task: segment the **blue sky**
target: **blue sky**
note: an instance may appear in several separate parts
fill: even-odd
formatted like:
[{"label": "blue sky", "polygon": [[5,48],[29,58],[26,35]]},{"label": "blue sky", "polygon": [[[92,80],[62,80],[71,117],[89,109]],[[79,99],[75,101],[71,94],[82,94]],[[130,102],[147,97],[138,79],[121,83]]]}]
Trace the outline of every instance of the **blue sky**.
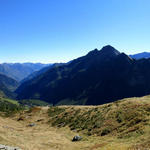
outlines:
[{"label": "blue sky", "polygon": [[117,49],[128,54],[138,53],[144,51],[150,51],[150,1],[148,0],[0,0],[0,62],[41,62],[45,63],[58,62],[65,62],[78,57],[84,55],[89,51],[95,48],[101,49],[103,46],[108,44],[113,46]]}]

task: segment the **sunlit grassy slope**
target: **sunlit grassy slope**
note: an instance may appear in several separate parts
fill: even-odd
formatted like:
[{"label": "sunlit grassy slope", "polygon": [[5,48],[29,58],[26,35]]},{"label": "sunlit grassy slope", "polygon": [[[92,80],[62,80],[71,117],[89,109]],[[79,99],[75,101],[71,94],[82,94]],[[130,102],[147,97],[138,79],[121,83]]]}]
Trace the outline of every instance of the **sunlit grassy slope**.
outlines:
[{"label": "sunlit grassy slope", "polygon": [[12,99],[1,97],[0,96],[0,101],[3,101],[11,103],[17,105],[19,105],[18,101]]},{"label": "sunlit grassy slope", "polygon": [[[69,106],[45,107],[34,107],[29,110],[23,110],[10,117],[0,117],[0,144],[3,144],[13,146],[17,146],[25,150],[150,150],[150,96],[146,96],[139,98],[134,98],[126,99],[103,105],[99,106]],[[76,135],[80,135],[83,137],[81,141],[76,142],[72,142],[72,138]],[[36,125],[32,127],[28,125],[33,122]]]},{"label": "sunlit grassy slope", "polygon": [[0,115],[3,116],[11,116],[21,111],[23,111],[24,107],[22,106],[15,100],[3,97],[0,97]]},{"label": "sunlit grassy slope", "polygon": [[49,110],[50,121],[52,126],[61,128],[64,127],[69,127],[72,131],[81,133],[86,136],[89,140],[93,140],[93,145],[95,142],[95,147],[91,148],[92,149],[102,150],[103,149],[111,150],[116,149],[139,149],[137,148],[144,149],[150,149],[150,96],[147,96],[139,98],[133,98],[125,99],[111,103],[99,106],[67,106],[51,107]]}]

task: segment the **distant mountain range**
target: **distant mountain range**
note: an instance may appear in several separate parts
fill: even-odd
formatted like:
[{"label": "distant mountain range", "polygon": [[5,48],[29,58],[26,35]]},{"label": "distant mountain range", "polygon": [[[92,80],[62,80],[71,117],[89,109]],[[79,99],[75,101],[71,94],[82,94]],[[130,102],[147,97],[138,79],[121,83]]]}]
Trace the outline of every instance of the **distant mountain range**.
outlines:
[{"label": "distant mountain range", "polygon": [[21,100],[22,99],[40,99],[46,101],[55,105],[60,104],[79,104],[94,105],[101,104],[109,102],[127,97],[141,96],[145,95],[150,94],[150,59],[142,59],[136,60],[125,54],[121,53],[111,46],[107,45],[100,50],[95,49],[84,56],[76,59],[67,64],[60,65],[49,68],[45,71],[26,81],[20,85],[16,92],[18,94],[17,98]]},{"label": "distant mountain range", "polygon": [[31,74],[36,71],[38,71],[44,67],[48,66],[48,64],[34,63],[2,63],[4,64],[0,64],[0,74],[3,74],[16,80],[16,81],[20,81],[22,80]]},{"label": "distant mountain range", "polygon": [[138,59],[147,58],[145,59],[150,58],[150,53],[148,52],[141,52],[143,53],[133,54],[135,55],[131,55],[129,56],[135,59]]},{"label": "distant mountain range", "polygon": [[32,73],[21,81],[21,83],[25,83],[24,82],[32,79],[42,74],[52,68],[58,66],[65,64],[66,63],[53,63],[55,64],[46,65],[48,66],[44,67],[38,71],[36,71]]},{"label": "distant mountain range", "polygon": [[19,82],[23,80],[23,79],[27,77],[31,74],[36,71],[38,71],[44,67],[46,67],[51,66],[47,64],[35,63],[2,63],[4,64],[0,64],[0,97],[4,97],[15,98],[16,94],[14,92],[19,85],[20,84]]}]

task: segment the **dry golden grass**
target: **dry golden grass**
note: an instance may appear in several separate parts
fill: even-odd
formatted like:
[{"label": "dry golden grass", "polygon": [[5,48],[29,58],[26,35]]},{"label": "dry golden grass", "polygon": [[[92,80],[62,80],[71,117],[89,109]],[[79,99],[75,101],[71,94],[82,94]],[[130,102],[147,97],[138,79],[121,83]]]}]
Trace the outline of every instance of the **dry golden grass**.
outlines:
[{"label": "dry golden grass", "polygon": [[[63,130],[59,130],[56,128],[50,127],[50,126],[47,122],[48,120],[47,109],[42,109],[38,111],[37,110],[39,109],[34,109],[32,113],[25,113],[20,116],[25,116],[25,120],[21,121],[16,121],[19,116],[17,116],[14,118],[0,118],[0,143],[3,144],[11,146],[17,146],[23,149],[24,150],[64,150],[69,149],[71,150],[78,149],[78,144],[74,143],[71,142],[71,139],[74,134],[68,131],[64,132]],[[29,123],[34,123],[37,125],[33,127],[28,127]],[[42,120],[43,121],[38,121],[38,120]]]},{"label": "dry golden grass", "polygon": [[[12,118],[4,118],[0,117],[0,144],[3,144],[11,146],[17,146],[23,149],[24,150],[76,150],[85,149],[85,150],[89,149],[90,145],[87,141],[78,142],[76,143],[71,141],[74,135],[75,137],[76,133],[72,132],[67,128],[62,128],[60,129],[52,127],[50,125],[48,122],[48,115],[47,110],[49,109],[44,107],[44,108],[39,109],[39,108],[32,109],[32,111],[30,112],[25,112]],[[31,123],[35,123],[37,125],[33,127],[31,127],[27,126]],[[20,116],[24,119],[21,121],[17,121]]]}]

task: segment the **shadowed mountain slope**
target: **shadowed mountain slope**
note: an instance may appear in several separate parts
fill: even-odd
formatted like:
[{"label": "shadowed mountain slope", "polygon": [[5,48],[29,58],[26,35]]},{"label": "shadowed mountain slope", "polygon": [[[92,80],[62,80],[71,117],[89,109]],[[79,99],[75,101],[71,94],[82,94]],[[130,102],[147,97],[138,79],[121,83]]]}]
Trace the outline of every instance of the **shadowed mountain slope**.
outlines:
[{"label": "shadowed mountain slope", "polygon": [[30,80],[23,83],[16,91],[18,95],[18,99],[41,99],[54,104],[81,104],[94,105],[106,103],[119,99],[127,97],[140,96],[150,94],[150,69],[150,59],[135,60],[123,53],[121,53],[111,46],[107,46],[103,47],[100,51],[96,49],[90,52],[85,56],[76,59],[72,61],[68,64],[63,65],[54,67],[50,69],[44,73]]},{"label": "shadowed mountain slope", "polygon": [[56,63],[49,65],[43,68],[38,71],[36,71],[32,73],[20,82],[23,83],[29,80],[33,80],[31,79],[35,78],[40,75],[44,73],[50,69],[57,66],[63,65],[65,63]]},{"label": "shadowed mountain slope", "polygon": [[12,92],[18,87],[18,82],[13,79],[1,74],[0,75],[0,97],[10,97],[12,98],[16,95]]}]

